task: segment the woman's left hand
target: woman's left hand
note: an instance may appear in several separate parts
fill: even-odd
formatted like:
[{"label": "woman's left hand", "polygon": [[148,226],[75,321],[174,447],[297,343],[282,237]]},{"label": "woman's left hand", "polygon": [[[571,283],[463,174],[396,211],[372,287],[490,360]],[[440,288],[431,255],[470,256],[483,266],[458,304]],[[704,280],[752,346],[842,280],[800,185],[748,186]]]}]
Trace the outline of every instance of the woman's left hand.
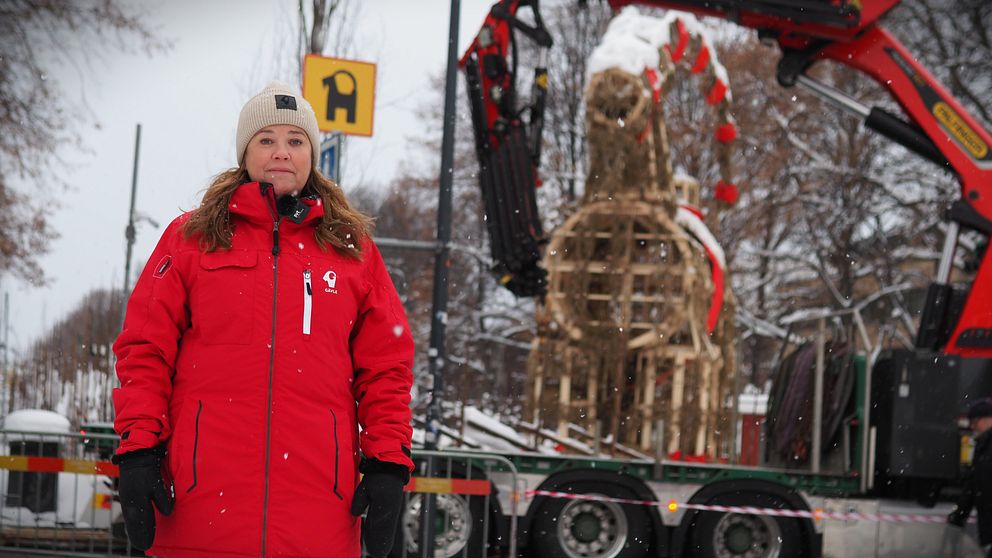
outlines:
[{"label": "woman's left hand", "polygon": [[363,478],[356,489],[351,506],[351,513],[357,517],[368,510],[363,526],[363,537],[366,551],[371,558],[385,558],[392,547],[397,525],[402,508],[404,487],[409,479],[409,470],[406,466],[371,459],[363,461],[361,469],[364,473]]}]

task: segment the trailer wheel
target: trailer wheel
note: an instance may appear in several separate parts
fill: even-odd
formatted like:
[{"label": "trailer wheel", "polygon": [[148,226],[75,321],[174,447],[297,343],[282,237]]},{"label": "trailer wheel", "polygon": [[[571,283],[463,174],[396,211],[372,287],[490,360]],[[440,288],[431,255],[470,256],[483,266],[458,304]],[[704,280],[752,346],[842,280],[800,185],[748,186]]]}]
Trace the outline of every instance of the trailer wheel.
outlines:
[{"label": "trailer wheel", "polygon": [[[531,534],[531,547],[535,550],[534,556],[553,558],[643,558],[649,555],[652,537],[650,516],[643,507],[634,505],[592,500],[549,498],[541,505],[533,519]],[[638,498],[635,494],[615,485],[607,483],[573,483],[558,490],[580,494],[605,496],[615,498]]]},{"label": "trailer wheel", "polygon": [[[454,494],[437,494],[435,502],[435,536],[434,557],[439,558],[452,558],[458,556],[484,556],[483,523],[485,521],[484,500],[481,496],[466,496]],[[400,519],[391,557],[420,556],[422,494],[411,494],[407,500]]]},{"label": "trailer wheel", "polygon": [[[689,545],[684,554],[686,556],[705,558],[802,558],[809,556],[808,544],[803,540],[800,519],[774,516],[711,511],[698,511],[694,516],[690,525]],[[717,495],[708,501],[706,505],[741,506],[781,509],[790,509],[789,505],[777,496],[754,492],[736,492]]]}]

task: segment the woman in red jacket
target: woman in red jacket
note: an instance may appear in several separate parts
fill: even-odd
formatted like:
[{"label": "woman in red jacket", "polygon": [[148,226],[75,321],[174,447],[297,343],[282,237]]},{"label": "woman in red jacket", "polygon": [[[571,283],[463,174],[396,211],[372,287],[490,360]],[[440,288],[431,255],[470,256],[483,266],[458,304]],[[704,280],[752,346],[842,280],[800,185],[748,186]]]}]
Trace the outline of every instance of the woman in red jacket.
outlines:
[{"label": "woman in red jacket", "polygon": [[120,466],[120,495],[127,532],[135,547],[166,557],[246,556],[360,556],[360,515],[366,510],[367,549],[372,556],[384,556],[390,547],[410,470],[410,398],[413,345],[404,311],[369,230],[370,219],[349,206],[340,188],[317,172],[319,133],[312,106],[284,84],[275,82],[247,102],[240,115],[237,133],[238,167],[217,175],[197,208],[172,222],[159,241],[129,299],[124,327],[114,347],[121,386],[114,392],[115,428],[122,438],[115,460]]}]

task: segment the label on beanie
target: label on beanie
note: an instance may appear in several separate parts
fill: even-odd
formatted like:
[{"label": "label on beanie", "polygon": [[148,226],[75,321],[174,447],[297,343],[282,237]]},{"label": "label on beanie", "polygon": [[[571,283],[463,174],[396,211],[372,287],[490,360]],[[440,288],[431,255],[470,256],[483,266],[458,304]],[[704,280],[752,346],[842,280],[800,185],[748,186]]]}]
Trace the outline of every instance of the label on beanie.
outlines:
[{"label": "label on beanie", "polygon": [[295,97],[287,95],[275,95],[276,107],[278,109],[297,110],[297,106]]}]

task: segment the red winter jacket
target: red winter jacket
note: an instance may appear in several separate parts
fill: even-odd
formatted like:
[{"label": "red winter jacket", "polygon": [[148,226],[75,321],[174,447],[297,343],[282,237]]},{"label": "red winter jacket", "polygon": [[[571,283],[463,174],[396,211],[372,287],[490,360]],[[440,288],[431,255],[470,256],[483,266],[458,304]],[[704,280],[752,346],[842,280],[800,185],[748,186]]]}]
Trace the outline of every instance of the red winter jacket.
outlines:
[{"label": "red winter jacket", "polygon": [[359,448],[368,457],[409,466],[413,343],[404,312],[378,250],[370,239],[364,243],[362,262],[317,246],[313,228],[324,212],[319,199],[304,199],[311,211],[300,224],[281,217],[276,233],[272,190],[251,182],[236,189],[229,206],[234,231],[231,250],[200,251],[196,238],[184,239],[180,229],[186,215],[171,223],[151,256],[129,300],[124,328],[114,346],[121,387],[114,391],[115,427],[122,439],[118,454],[168,443],[167,471],[174,483],[176,505],[171,517],[157,516],[156,538],[148,554],[171,557],[243,556],[360,556],[358,520],[348,512],[358,480]]}]

